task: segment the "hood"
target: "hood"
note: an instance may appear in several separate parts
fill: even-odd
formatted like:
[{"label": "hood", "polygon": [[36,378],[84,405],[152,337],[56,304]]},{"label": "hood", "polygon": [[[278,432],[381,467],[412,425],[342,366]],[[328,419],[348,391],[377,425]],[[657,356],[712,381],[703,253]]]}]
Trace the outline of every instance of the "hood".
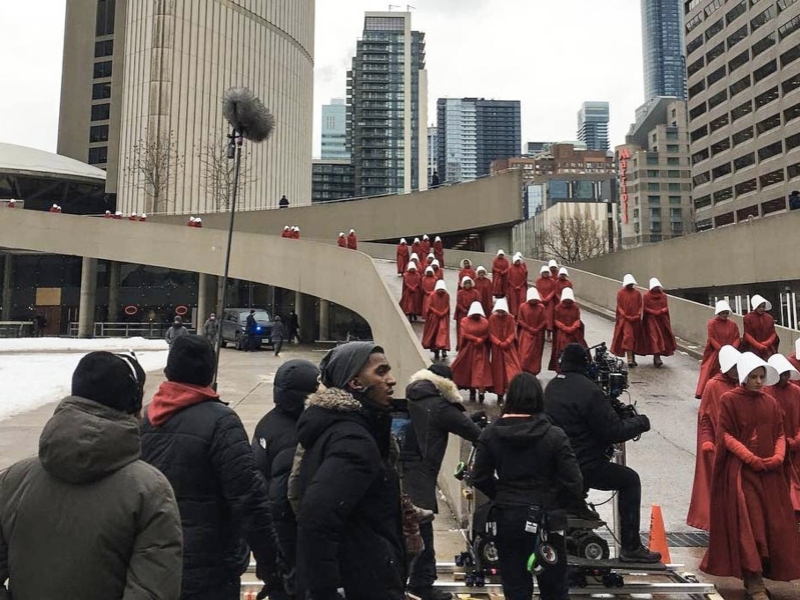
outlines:
[{"label": "hood", "polygon": [[504,298],[497,298],[494,305],[493,312],[502,311],[509,313],[509,308],[507,299],[503,297]]},{"label": "hood", "polygon": [[535,287],[532,287],[527,289],[526,296],[526,301],[530,302],[531,301],[541,301],[540,295],[538,291]]},{"label": "hood", "polygon": [[300,415],[304,409],[306,398],[317,390],[319,383],[320,372],[317,366],[307,360],[293,359],[282,364],[275,374],[273,396],[275,406],[296,417]]},{"label": "hood", "polygon": [[715,306],[715,315],[718,315],[723,312],[732,312],[731,308],[729,304],[726,300],[718,300]]},{"label": "hood", "polygon": [[39,443],[39,458],[45,470],[54,477],[73,484],[86,484],[99,480],[140,458],[140,437],[139,422],[135,416],[117,411],[94,401],[71,395],[60,402],[54,413],[43,429]]},{"label": "hood", "polygon": [[553,426],[544,414],[539,414],[522,417],[502,417],[495,423],[494,428],[495,435],[501,440],[513,447],[519,448],[530,446],[532,438],[542,438]]},{"label": "hood", "polygon": [[800,380],[800,372],[791,364],[787,358],[779,354],[775,354],[769,358],[768,363],[781,375],[788,372],[790,375],[790,380],[795,381]]},{"label": "hood", "polygon": [[477,301],[473,301],[470,307],[468,314],[470,317],[477,314],[481,316],[485,317],[485,313],[481,302]]},{"label": "hood", "polygon": [[656,288],[662,288],[663,290],[663,286],[658,278],[654,277],[650,279],[649,284],[649,290],[651,291],[655,289]]},{"label": "hood", "polygon": [[445,281],[442,279],[440,279],[436,282],[434,290],[438,292],[439,291],[447,291],[447,287]]},{"label": "hood", "polygon": [[161,384],[152,401],[147,407],[147,415],[152,425],[157,427],[163,424],[179,411],[190,406],[207,401],[219,401],[219,395],[211,388],[176,382],[166,381]]},{"label": "hood", "polygon": [[336,388],[321,388],[315,393],[310,395],[306,401],[306,409],[298,421],[297,430],[299,443],[305,448],[311,447],[318,438],[333,424],[339,421],[356,419],[362,410],[362,404],[352,395],[344,390]]},{"label": "hood", "polygon": [[462,403],[462,398],[455,383],[451,380],[436,374],[427,369],[423,369],[411,376],[410,382],[406,389],[406,396],[409,401],[416,401],[435,394],[439,394],[446,400],[452,403]]},{"label": "hood", "polygon": [[764,383],[765,386],[772,386],[779,382],[780,376],[776,369],[758,356],[750,352],[746,352],[742,354],[737,363],[737,369],[740,383],[744,385],[750,373],[756,369],[763,367],[766,373],[766,377]]},{"label": "hood", "polygon": [[637,283],[635,279],[632,274],[626,274],[623,279],[623,287],[626,287],[630,285],[637,285]]},{"label": "hood", "polygon": [[767,299],[760,295],[756,294],[751,298],[750,302],[751,306],[751,310],[755,311],[760,305],[764,304],[766,311],[772,311],[772,304]]}]

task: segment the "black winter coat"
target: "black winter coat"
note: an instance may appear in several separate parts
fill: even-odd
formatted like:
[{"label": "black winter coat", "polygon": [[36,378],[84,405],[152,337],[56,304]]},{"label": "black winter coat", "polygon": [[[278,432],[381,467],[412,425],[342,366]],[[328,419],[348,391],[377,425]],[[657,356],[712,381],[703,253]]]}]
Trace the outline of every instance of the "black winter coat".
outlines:
[{"label": "black winter coat", "polygon": [[415,505],[427,509],[437,511],[436,484],[451,433],[459,436],[474,444],[481,435],[481,429],[466,415],[457,386],[450,380],[439,376],[426,369],[414,374],[406,390],[409,412],[421,455],[421,461],[404,462],[403,466],[404,490],[410,497]]},{"label": "black winter coat", "polygon": [[343,390],[329,389],[309,397],[308,407],[298,422],[298,439],[305,450],[299,472],[300,509],[298,515],[297,574],[302,587],[311,591],[313,599],[322,597],[342,587],[348,600],[399,600],[404,598],[405,562],[399,479],[390,461],[391,415],[376,408],[369,408]]},{"label": "black winter coat", "polygon": [[609,460],[609,450],[611,445],[630,440],[646,430],[643,421],[636,417],[621,420],[599,386],[582,371],[572,371],[566,370],[549,382],[545,391],[545,410],[550,420],[567,434],[582,470],[587,470]]},{"label": "black winter coat", "polygon": [[472,476],[473,484],[499,507],[527,506],[537,504],[548,510],[564,509],[581,503],[584,493],[582,476],[576,459],[565,433],[560,429],[552,425],[544,414],[523,417],[505,417],[490,425],[483,433],[478,444]]}]

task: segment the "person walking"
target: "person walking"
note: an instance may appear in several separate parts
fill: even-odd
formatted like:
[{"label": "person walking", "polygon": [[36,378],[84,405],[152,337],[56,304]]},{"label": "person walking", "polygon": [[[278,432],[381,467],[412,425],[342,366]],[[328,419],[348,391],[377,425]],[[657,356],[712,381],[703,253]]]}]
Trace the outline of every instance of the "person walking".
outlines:
[{"label": "person walking", "polygon": [[715,317],[707,322],[707,341],[701,361],[699,379],[695,394],[696,399],[701,399],[707,382],[720,372],[719,355],[720,349],[726,345],[730,345],[738,349],[741,343],[738,325],[730,319],[731,309],[729,303],[723,299],[716,303],[715,312]]},{"label": "person walking", "polygon": [[547,324],[547,319],[544,306],[541,302],[539,292],[534,286],[527,290],[526,301],[520,307],[517,323],[518,329],[518,351],[521,369],[534,375],[538,375],[541,371],[545,340],[545,332]]},{"label": "person walking", "polygon": [[245,351],[254,351],[258,350],[260,345],[258,342],[258,324],[255,315],[256,310],[251,309],[246,319],[245,330],[246,328],[246,342]]},{"label": "person walking", "polygon": [[216,318],[215,313],[211,313],[208,318],[205,322],[203,326],[203,333],[206,338],[212,345],[216,347],[217,337],[219,329],[219,324]]},{"label": "person walking", "polygon": [[276,316],[273,325],[271,337],[274,349],[274,353],[276,357],[280,356],[285,336],[286,336],[284,324],[280,316]]},{"label": "person walking", "polygon": [[299,321],[298,316],[295,311],[291,311],[286,324],[288,328],[288,341],[291,345],[296,338],[298,345],[301,341],[299,334]]},{"label": "person walking", "polygon": [[672,356],[678,347],[672,329],[669,311],[667,295],[663,292],[663,286],[657,278],[651,278],[649,284],[649,291],[643,295],[643,308],[642,327],[646,354],[654,356],[654,367],[659,368],[663,365],[662,356]]},{"label": "person walking", "polygon": [[750,300],[752,310],[743,317],[743,331],[741,348],[743,352],[748,351],[752,352],[764,360],[768,360],[770,356],[778,353],[780,339],[776,331],[774,318],[768,313],[772,308],[772,304],[762,296],[756,294]]},{"label": "person walking", "polygon": [[502,404],[503,399],[512,378],[522,370],[517,349],[516,336],[516,323],[514,317],[510,314],[506,298],[499,298],[495,303],[494,309],[488,320],[489,326],[489,337],[491,345],[491,367],[493,384],[492,391],[496,394],[498,404]]},{"label": "person walking", "polygon": [[635,358],[637,351],[641,351],[643,343],[642,321],[643,299],[642,294],[634,287],[638,284],[632,274],[625,274],[623,281],[623,285],[617,294],[615,329],[611,346],[611,352],[617,356],[627,356],[628,367],[633,368],[639,366]]},{"label": "person walking", "polygon": [[175,316],[173,322],[172,326],[168,328],[165,336],[165,338],[170,350],[175,340],[182,336],[189,334],[188,329],[183,324],[180,316]]},{"label": "person walking", "polygon": [[459,389],[468,389],[470,401],[476,401],[476,394],[479,402],[484,402],[486,390],[492,387],[493,383],[490,359],[489,322],[485,315],[481,302],[475,301],[471,305],[466,317],[461,320],[460,326],[459,350],[455,360],[452,365],[453,379]]}]

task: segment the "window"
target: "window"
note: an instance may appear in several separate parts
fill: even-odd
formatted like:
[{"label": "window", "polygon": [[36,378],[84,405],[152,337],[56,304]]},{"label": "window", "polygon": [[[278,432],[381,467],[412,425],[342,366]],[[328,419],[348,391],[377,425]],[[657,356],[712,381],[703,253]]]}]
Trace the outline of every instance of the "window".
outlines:
[{"label": "window", "polygon": [[658,205],[661,201],[660,196],[654,195],[649,195],[648,198],[648,204],[654,204]]},{"label": "window", "polygon": [[658,165],[658,156],[653,154],[648,154],[647,157],[647,165]]},{"label": "window", "polygon": [[738,171],[742,169],[755,164],[755,153],[748,153],[744,155],[735,159],[734,162],[734,170]]},{"label": "window", "polygon": [[92,89],[92,99],[95,100],[107,99],[111,97],[111,82],[106,82],[104,83],[99,83],[93,84]]},{"label": "window", "polygon": [[731,174],[732,170],[731,163],[727,162],[717,167],[712,170],[712,175],[715,180],[721,177]]},{"label": "window", "polygon": [[668,153],[678,153],[679,151],[679,146],[670,144],[666,146],[667,152]]},{"label": "window", "polygon": [[99,58],[113,55],[113,40],[106,40],[104,41],[99,41],[95,43],[95,52],[94,54],[95,58]]},{"label": "window", "polygon": [[109,125],[90,126],[90,134],[89,139],[90,143],[103,142],[108,141],[109,129]]},{"label": "window", "polygon": [[700,209],[708,207],[711,205],[711,195],[705,195],[694,200],[694,205],[696,209]]},{"label": "window", "polygon": [[733,21],[746,12],[747,6],[747,0],[743,0],[732,9],[726,13],[726,24],[730,25]]},{"label": "window", "polygon": [[782,40],[800,28],[800,14],[789,21],[778,29],[778,35],[780,40]]},{"label": "window", "polygon": [[798,0],[778,0],[778,7],[780,12],[784,11],[784,10],[796,2]]},{"label": "window", "polygon": [[749,50],[744,51],[732,59],[728,64],[729,74],[744,65],[749,61]]},{"label": "window", "polygon": [[681,177],[681,172],[678,170],[668,170],[667,173],[667,177],[672,178],[677,178]]},{"label": "window", "polygon": [[723,90],[711,97],[708,101],[708,105],[709,111],[727,100],[728,96],[728,89],[723,89]]},{"label": "window", "polygon": [[704,8],[704,12],[707,18],[717,10],[723,6],[726,0],[713,0]]},{"label": "window", "polygon": [[732,109],[731,113],[732,123],[748,114],[752,113],[753,109],[752,105],[752,101],[748,100],[748,101]]},{"label": "window", "polygon": [[745,194],[753,192],[757,190],[757,181],[756,177],[751,179],[740,183],[735,186],[735,192],[737,197]]},{"label": "window", "polygon": [[800,146],[800,133],[787,137],[785,141],[786,143],[786,153]]},{"label": "window", "polygon": [[93,121],[108,120],[110,117],[110,104],[100,104],[92,105],[91,110],[91,120]]},{"label": "window", "polygon": [[115,8],[116,0],[98,0],[97,4],[96,21],[96,36],[110,35],[114,33]]},{"label": "window", "polygon": [[699,140],[708,135],[708,129],[707,125],[704,125],[691,132],[690,137],[692,142]]},{"label": "window", "polygon": [[710,173],[707,171],[697,175],[693,178],[693,182],[695,186],[699,186],[709,182],[710,180]]},{"label": "window", "polygon": [[679,166],[680,164],[680,158],[676,157],[668,157],[667,160],[667,165],[672,166]]},{"label": "window", "polygon": [[682,200],[681,196],[669,196],[669,204],[675,205],[676,204],[681,204]]},{"label": "window", "polygon": [[786,123],[799,117],[800,117],[800,104],[797,104],[784,111],[784,122]]},{"label": "window", "polygon": [[687,43],[687,56],[690,55],[698,49],[703,45],[703,36],[701,35]]},{"label": "window", "polygon": [[759,177],[760,186],[762,189],[771,185],[775,185],[776,184],[784,181],[784,172],[782,168],[766,174]]},{"label": "window", "polygon": [[112,61],[104,61],[102,62],[98,62],[94,64],[93,77],[96,79],[108,77],[111,77],[112,73]]},{"label": "window", "polygon": [[702,69],[705,65],[705,57],[700,57],[699,59],[687,67],[687,72],[689,77],[693,76],[696,73]]},{"label": "window", "polygon": [[706,83],[704,78],[697,83],[689,88],[688,93],[689,91],[689,97],[692,98],[703,91],[706,87]]},{"label": "window", "polygon": [[787,174],[789,180],[794,179],[800,176],[800,163],[795,163],[787,167]]},{"label": "window", "polygon": [[725,42],[723,41],[709,51],[706,55],[706,61],[709,65],[712,61],[721,56],[725,53]]},{"label": "window", "polygon": [[755,31],[776,16],[775,6],[769,6],[767,9],[760,13],[750,21],[751,27],[751,33]]},{"label": "window", "polygon": [[723,215],[718,216],[714,218],[714,223],[715,227],[721,227],[727,225],[734,224],[734,213],[730,212]]},{"label": "window", "polygon": [[717,69],[710,74],[707,79],[707,83],[709,87],[710,87],[717,82],[724,78],[726,74],[726,65],[724,65]]},{"label": "window", "polygon": [[778,87],[777,86],[755,97],[755,106],[757,110],[766,105],[778,99],[779,95]]},{"label": "window", "polygon": [[704,149],[692,155],[692,164],[694,165],[704,160],[708,159],[710,155],[708,149]]},{"label": "window", "polygon": [[780,55],[780,63],[782,68],[800,58],[800,44],[794,45],[787,51]]},{"label": "window", "polygon": [[88,164],[103,164],[107,163],[107,147],[103,146],[101,147],[89,148],[89,153]]},{"label": "window", "polygon": [[712,156],[716,156],[718,154],[731,148],[730,138],[726,137],[711,145],[711,152]]},{"label": "window", "polygon": [[753,58],[755,58],[762,53],[771,47],[776,43],[776,37],[773,31],[766,36],[762,39],[755,43],[752,48]]},{"label": "window", "polygon": [[[670,208],[670,222],[682,222],[682,208]],[[680,198],[677,199],[680,200]]]},{"label": "window", "polygon": [[673,192],[677,192],[681,191],[681,184],[679,183],[672,183],[672,182],[668,184],[668,191]]},{"label": "window", "polygon": [[727,45],[729,50],[737,44],[746,38],[748,34],[748,27],[746,23],[745,25],[730,35],[727,39]]},{"label": "window", "polygon": [[782,197],[762,203],[761,206],[763,216],[768,214],[786,209],[786,200]]},{"label": "window", "polygon": [[782,89],[784,96],[789,93],[799,88],[800,88],[800,72],[784,82],[782,84]]},{"label": "window", "polygon": [[753,82],[756,83],[769,76],[777,71],[777,60],[772,60],[767,63],[753,72]]},{"label": "window", "polygon": [[659,177],[660,173],[658,170],[647,170],[647,177],[652,177],[656,178]]},{"label": "window", "polygon": [[714,192],[713,197],[714,203],[722,202],[731,199],[733,196],[733,189],[730,187]]},{"label": "window", "polygon": [[755,218],[759,217],[759,209],[758,205],[754,205],[736,211],[737,221],[744,221],[750,218]]},{"label": "window", "polygon": [[777,127],[781,126],[781,117],[780,113],[763,120],[756,125],[756,129],[758,134],[760,135]]},{"label": "window", "polygon": [[660,191],[660,184],[656,182],[649,182],[647,185],[647,190],[650,191]]},{"label": "window", "polygon": [[708,108],[706,102],[702,102],[702,103],[690,110],[690,120],[694,120],[706,112]]},{"label": "window", "polygon": [[669,140],[673,141],[678,140],[678,132],[676,129],[668,128],[666,131],[666,139]]},{"label": "window", "polygon": [[691,1],[685,3],[684,5],[685,9],[685,13],[687,13],[694,9],[694,8],[700,4],[701,0],[689,0]]},{"label": "window", "polygon": [[751,78],[749,74],[744,77],[731,85],[729,89],[731,98],[745,90],[751,85]]},{"label": "window", "polygon": [[724,29],[724,19],[720,18],[718,21],[709,26],[705,32],[705,38],[707,42],[709,40]]},{"label": "window", "polygon": [[753,126],[749,126],[744,129],[732,135],[732,139],[734,147],[749,140],[754,138]]},{"label": "window", "polygon": [[686,32],[689,33],[695,28],[702,23],[703,19],[702,13],[697,15],[690,20],[686,24]]}]

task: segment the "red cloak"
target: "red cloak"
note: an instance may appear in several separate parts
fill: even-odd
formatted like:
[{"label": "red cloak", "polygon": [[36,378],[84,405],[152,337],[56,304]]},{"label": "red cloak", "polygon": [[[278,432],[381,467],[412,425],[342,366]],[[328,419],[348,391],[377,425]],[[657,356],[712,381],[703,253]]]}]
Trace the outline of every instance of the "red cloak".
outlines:
[{"label": "red cloak", "polygon": [[439,241],[434,241],[433,246],[433,251],[436,259],[439,261],[441,268],[444,268],[445,265],[443,256],[444,256],[443,242]]},{"label": "red cloak", "polygon": [[743,319],[742,352],[749,351],[766,360],[771,356],[777,353],[780,340],[775,329],[775,325],[773,317],[768,313],[759,314],[755,311],[750,311]]},{"label": "red cloak", "polygon": [[540,275],[535,284],[545,310],[546,321],[547,323],[546,330],[553,331],[554,310],[556,303],[556,281],[551,277],[544,277]]},{"label": "red cloak", "polygon": [[456,351],[461,347],[458,344],[460,337],[460,329],[461,320],[466,317],[473,302],[480,301],[480,297],[479,292],[473,286],[469,289],[463,289],[458,290],[457,295],[456,307],[454,313],[454,318],[456,325],[457,342]]},{"label": "red cloak", "polygon": [[459,324],[460,334],[458,355],[452,364],[453,380],[460,389],[473,389],[485,390],[492,387],[492,374],[489,356],[490,349],[489,334],[489,320],[479,315],[474,317],[465,317]]},{"label": "red cloak", "polygon": [[291,236],[291,232],[288,230],[282,230],[281,235],[282,238],[288,238]]},{"label": "red cloak", "polygon": [[422,248],[421,243],[417,242],[413,242],[411,246],[411,254],[416,253],[417,255],[420,259],[425,259],[427,255],[423,255],[422,252]]},{"label": "red cloak", "polygon": [[[792,352],[787,358],[794,368],[800,371],[800,359],[799,361],[796,355],[796,352]],[[800,381],[793,381],[792,383],[796,385],[800,386]]]},{"label": "red cloak", "polygon": [[450,351],[450,296],[445,290],[440,290],[430,294],[427,305],[427,309],[423,333],[422,344],[423,347],[432,351],[441,350]]},{"label": "red cloak", "polygon": [[725,345],[731,345],[738,349],[740,342],[738,325],[730,319],[724,320],[716,317],[708,321],[707,328],[707,341],[701,362],[699,379],[695,394],[696,398],[702,398],[703,392],[707,382],[720,371],[718,356],[720,348]]},{"label": "red cloak", "polygon": [[294,230],[293,232],[292,230],[290,237],[293,239],[300,239],[300,232],[296,230]]},{"label": "red cloak", "polygon": [[508,280],[508,275],[510,267],[509,262],[505,256],[496,256],[493,261],[492,271],[493,291],[493,295],[497,297],[503,297],[507,294]]},{"label": "red cloak", "polygon": [[556,305],[554,312],[554,327],[552,347],[549,370],[560,373],[559,359],[566,346],[571,343],[577,343],[587,348],[584,336],[584,325],[581,320],[580,306],[574,301],[564,301]]},{"label": "red cloak", "polygon": [[514,317],[509,313],[493,312],[489,319],[490,340],[492,345],[491,360],[493,387],[492,391],[498,395],[504,395],[512,378],[521,371],[516,344],[516,325]]},{"label": "red cloak", "polygon": [[475,272],[472,268],[467,268],[465,269],[460,269],[458,276],[458,288],[461,289],[462,285],[463,277],[468,276],[473,280],[473,283],[475,283],[477,279],[477,276]]},{"label": "red cloak", "polygon": [[788,384],[779,384],[766,388],[768,393],[774,397],[782,411],[783,422],[786,439],[786,454],[785,469],[786,477],[790,487],[790,495],[793,508],[795,512],[800,512],[800,387]]},{"label": "red cloak", "polygon": [[707,384],[698,410],[696,462],[691,499],[686,522],[689,526],[706,531],[709,531],[710,515],[710,499],[715,451],[716,435],[719,416],[720,402],[722,395],[736,388],[738,382],[719,372]]},{"label": "red cloak", "polygon": [[358,243],[356,234],[354,233],[349,233],[347,236],[347,248],[350,249],[357,250]]},{"label": "red cloak", "polygon": [[786,441],[780,408],[774,398],[762,392],[751,392],[740,386],[721,397],[711,498],[709,547],[700,566],[702,571],[711,575],[743,578],[744,572],[763,573],[764,577],[777,581],[790,581],[800,578],[800,540],[783,469]]},{"label": "red cloak", "polygon": [[480,278],[476,276],[475,283],[475,288],[479,293],[480,301],[486,315],[491,315],[493,307],[493,282],[488,277]]},{"label": "red cloak", "polygon": [[427,307],[430,296],[434,291],[437,280],[436,276],[429,276],[428,274],[421,276],[421,283],[420,288],[422,291],[422,309],[421,314],[423,318],[427,318]]},{"label": "red cloak", "polygon": [[644,354],[651,355],[672,356],[677,348],[676,340],[671,327],[667,295],[661,291],[649,291],[644,294],[643,301],[643,310],[642,327],[644,335]]},{"label": "red cloak", "polygon": [[420,245],[421,249],[425,256],[426,256],[430,253],[431,249],[431,244],[429,240],[427,240],[423,239]]},{"label": "red cloak", "polygon": [[525,371],[537,376],[541,371],[545,339],[545,331],[547,323],[544,304],[538,301],[525,301],[520,307],[517,323],[518,327],[518,350],[521,367]]},{"label": "red cloak", "polygon": [[403,275],[403,288],[400,303],[401,308],[404,314],[409,315],[422,315],[422,306],[423,294],[421,286],[421,277],[419,273],[415,271],[406,271]]},{"label": "red cloak", "polygon": [[617,294],[616,323],[611,348],[612,355],[623,356],[629,351],[633,352],[641,348],[642,332],[641,324],[643,301],[642,294],[634,288],[622,287]]},{"label": "red cloak", "polygon": [[399,244],[396,253],[397,273],[403,275],[406,271],[409,260],[410,255],[408,251],[408,244]]},{"label": "red cloak", "polygon": [[527,289],[527,268],[520,264],[511,264],[508,275],[507,298],[511,314],[516,317],[518,313],[520,305],[526,301]]},{"label": "red cloak", "polygon": [[338,237],[337,239],[337,243],[338,247],[345,248],[347,248],[347,239],[344,237]]},{"label": "red cloak", "polygon": [[443,269],[434,267],[434,273],[437,280],[443,280],[444,278],[444,274]]},{"label": "red cloak", "polygon": [[559,303],[561,300],[561,296],[564,289],[569,288],[573,288],[573,283],[568,279],[564,279],[558,278],[555,279],[556,299]]}]

